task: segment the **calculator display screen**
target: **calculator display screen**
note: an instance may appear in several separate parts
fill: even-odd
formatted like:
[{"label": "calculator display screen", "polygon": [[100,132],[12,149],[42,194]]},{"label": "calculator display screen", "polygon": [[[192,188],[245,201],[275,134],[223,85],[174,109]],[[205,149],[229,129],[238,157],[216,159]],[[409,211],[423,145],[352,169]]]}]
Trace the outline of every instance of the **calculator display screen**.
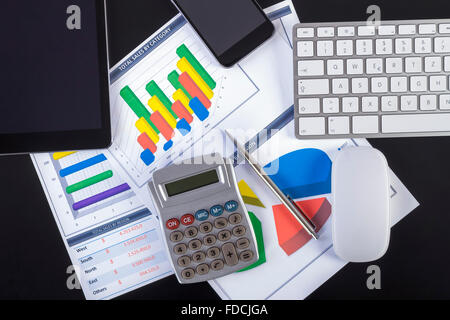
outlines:
[{"label": "calculator display screen", "polygon": [[166,190],[169,197],[173,196],[190,191],[209,185],[219,182],[219,178],[216,170],[211,170],[197,175],[182,179],[169,183],[165,185]]}]

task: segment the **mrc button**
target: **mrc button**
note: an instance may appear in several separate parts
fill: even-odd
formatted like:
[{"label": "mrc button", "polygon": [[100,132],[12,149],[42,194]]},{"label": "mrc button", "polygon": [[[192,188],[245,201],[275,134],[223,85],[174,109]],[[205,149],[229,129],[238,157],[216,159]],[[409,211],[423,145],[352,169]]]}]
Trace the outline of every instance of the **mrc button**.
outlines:
[{"label": "mrc button", "polygon": [[172,230],[174,230],[178,228],[180,223],[178,219],[174,218],[170,219],[166,222],[166,225],[167,229]]},{"label": "mrc button", "polygon": [[208,211],[204,209],[200,210],[195,213],[195,218],[199,221],[204,221],[208,219],[209,215]]},{"label": "mrc button", "polygon": [[236,201],[232,200],[227,202],[226,202],[224,206],[226,211],[231,212],[233,212],[237,210],[238,208],[238,203]]},{"label": "mrc button", "polygon": [[194,221],[194,216],[191,214],[185,214],[187,215],[183,215],[180,220],[182,224],[188,226],[186,225],[191,225]]},{"label": "mrc button", "polygon": [[217,217],[223,214],[223,207],[220,205],[216,205],[212,207],[211,206],[210,212],[212,216]]}]

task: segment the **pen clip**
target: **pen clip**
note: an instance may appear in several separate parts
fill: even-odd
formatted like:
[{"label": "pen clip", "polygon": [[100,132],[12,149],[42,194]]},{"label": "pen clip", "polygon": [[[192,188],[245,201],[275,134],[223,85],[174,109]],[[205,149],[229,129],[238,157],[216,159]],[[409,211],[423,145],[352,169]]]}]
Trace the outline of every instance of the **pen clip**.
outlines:
[{"label": "pen clip", "polygon": [[290,196],[291,195],[286,195],[286,196],[288,199],[297,209],[303,216],[304,218],[308,220],[313,227],[314,231],[316,231],[316,226],[312,221],[305,213],[295,202]]}]

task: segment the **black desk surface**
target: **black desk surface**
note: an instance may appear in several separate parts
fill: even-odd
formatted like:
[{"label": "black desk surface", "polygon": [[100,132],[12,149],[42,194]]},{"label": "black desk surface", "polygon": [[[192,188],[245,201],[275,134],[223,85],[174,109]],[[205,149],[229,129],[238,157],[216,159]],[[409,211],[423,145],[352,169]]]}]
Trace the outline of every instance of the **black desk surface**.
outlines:
[{"label": "black desk surface", "polygon": [[[382,259],[374,263],[380,266],[382,289],[370,291],[366,288],[366,269],[369,264],[349,264],[311,295],[309,299],[337,299],[356,298],[379,299],[402,298],[450,298],[450,261],[448,254],[450,239],[450,202],[446,202],[450,192],[450,167],[447,163],[450,155],[450,138],[412,138],[408,139],[383,139],[370,141],[373,145],[384,152],[391,167],[422,205],[393,228],[390,249]],[[9,156],[0,158],[0,178],[1,211],[3,226],[0,236],[2,252],[0,256],[0,298],[15,299],[84,299],[81,290],[68,290],[66,284],[68,267],[71,263],[29,156]],[[450,14],[448,0],[409,1],[325,0],[294,0],[300,19],[305,22],[316,21],[327,21],[360,20],[365,18],[365,8],[371,4],[379,4],[382,8],[382,19],[443,18],[438,12]],[[110,51],[112,65],[119,60],[147,37],[176,12],[166,0],[109,0]],[[173,276],[123,296],[119,299],[219,299],[214,291],[206,284],[180,286]],[[259,1],[264,6],[278,1]],[[159,15],[149,13],[152,9],[155,13],[155,6]]]}]

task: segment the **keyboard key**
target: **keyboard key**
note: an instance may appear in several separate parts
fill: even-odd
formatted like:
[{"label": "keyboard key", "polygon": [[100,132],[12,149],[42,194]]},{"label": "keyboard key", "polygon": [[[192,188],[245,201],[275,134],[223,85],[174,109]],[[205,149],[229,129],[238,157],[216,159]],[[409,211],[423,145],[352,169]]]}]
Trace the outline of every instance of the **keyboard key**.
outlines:
[{"label": "keyboard key", "polygon": [[396,96],[383,96],[381,99],[381,110],[384,112],[391,112],[398,111],[398,97]]},{"label": "keyboard key", "polygon": [[338,27],[338,37],[351,37],[355,35],[355,28],[353,27]]},{"label": "keyboard key", "polygon": [[243,236],[246,232],[246,228],[243,226],[237,226],[232,229],[232,232],[234,236],[239,237]]},{"label": "keyboard key", "polygon": [[421,96],[420,97],[420,110],[427,111],[432,110],[436,110],[437,108],[437,96],[435,95],[423,95]]},{"label": "keyboard key", "polygon": [[297,37],[300,38],[310,38],[314,37],[314,28],[298,28],[297,31]]},{"label": "keyboard key", "polygon": [[361,104],[362,108],[362,112],[378,112],[379,104],[378,97],[363,97],[362,100]]},{"label": "keyboard key", "polygon": [[353,133],[356,134],[369,134],[378,133],[379,129],[378,116],[354,116],[352,120],[353,122]]},{"label": "keyboard key", "polygon": [[191,261],[190,257],[188,256],[182,256],[184,257],[180,257],[177,261],[178,265],[181,267],[185,267],[190,265]]},{"label": "keyboard key", "polygon": [[439,27],[439,33],[444,34],[450,34],[450,24],[440,24]]},{"label": "keyboard key", "polygon": [[437,113],[433,114],[422,114],[388,115],[382,116],[382,133],[406,133],[429,132],[450,131],[450,113]]},{"label": "keyboard key", "polygon": [[195,253],[192,256],[192,260],[196,263],[200,263],[204,261],[205,261],[206,257],[205,253],[204,253],[200,251]]},{"label": "keyboard key", "polygon": [[200,240],[196,239],[192,240],[191,240],[188,245],[189,245],[189,249],[193,251],[200,249],[202,246],[202,244]]},{"label": "keyboard key", "polygon": [[436,37],[434,40],[434,44],[435,52],[438,53],[450,53],[450,37]]},{"label": "keyboard key", "polygon": [[431,38],[416,38],[415,41],[415,53],[422,54],[431,53],[432,51],[432,42]]},{"label": "keyboard key", "polygon": [[431,76],[430,79],[430,91],[434,92],[441,91],[446,91],[447,89],[447,76]]},{"label": "keyboard key", "polygon": [[373,41],[370,39],[365,39],[361,40],[361,39],[356,41],[356,54],[359,55],[372,55],[373,53]]},{"label": "keyboard key", "polygon": [[174,246],[173,250],[176,255],[182,255],[186,253],[187,251],[187,246],[184,244],[179,244],[175,246]]},{"label": "keyboard key", "polygon": [[314,95],[329,94],[330,90],[329,89],[329,80],[327,79],[313,79],[309,80],[299,80],[298,83],[298,94],[302,96],[305,95]]},{"label": "keyboard key", "polygon": [[402,58],[387,58],[386,61],[386,73],[391,74],[398,73],[402,73],[403,71],[403,62]]},{"label": "keyboard key", "polygon": [[450,95],[448,94],[444,94],[446,95],[440,95],[439,102],[439,108],[442,110],[450,110]]},{"label": "keyboard key", "polygon": [[228,223],[228,222],[226,218],[221,217],[221,218],[216,219],[214,222],[214,224],[215,228],[220,229],[222,229],[226,227]]},{"label": "keyboard key", "polygon": [[428,78],[425,76],[414,76],[410,78],[410,91],[413,92],[420,92],[427,91],[427,86],[428,88],[427,82],[428,84]]},{"label": "keyboard key", "polygon": [[339,111],[339,99],[337,98],[327,98],[323,99],[323,112],[326,113],[338,113]]},{"label": "keyboard key", "polygon": [[170,230],[174,230],[178,228],[180,224],[179,220],[175,218],[174,218],[167,220],[166,224],[166,228]]},{"label": "keyboard key", "polygon": [[381,35],[386,36],[395,35],[396,33],[396,27],[393,25],[380,25],[378,29],[378,34]]},{"label": "keyboard key", "polygon": [[320,37],[334,37],[334,28],[332,27],[320,27],[318,28],[317,29],[317,36]]},{"label": "keyboard key", "polygon": [[357,94],[369,93],[369,85],[368,78],[353,78],[352,81],[352,93]]},{"label": "keyboard key", "polygon": [[187,238],[191,238],[196,237],[198,233],[198,229],[196,227],[190,226],[192,227],[188,227],[185,231],[185,235]]},{"label": "keyboard key", "polygon": [[378,39],[375,41],[376,49],[376,54],[379,55],[389,55],[393,53],[393,40],[391,39]]},{"label": "keyboard key", "polygon": [[353,41],[351,40],[338,40],[336,43],[336,55],[339,56],[348,56],[353,55]]},{"label": "keyboard key", "polygon": [[207,234],[208,233],[212,231],[213,227],[213,225],[209,222],[205,222],[201,224],[200,224],[199,228],[201,233]]},{"label": "keyboard key", "polygon": [[444,69],[446,72],[450,72],[450,56],[446,56],[444,59]]},{"label": "keyboard key", "polygon": [[248,250],[245,250],[247,251],[243,251],[240,255],[239,258],[240,260],[245,262],[250,261],[251,261],[254,255],[252,251]]},{"label": "keyboard key", "polygon": [[211,263],[211,269],[215,271],[219,271],[223,269],[224,268],[224,264],[223,260],[219,259],[215,260]]},{"label": "keyboard key", "polygon": [[339,59],[339,60],[332,59],[327,61],[327,74],[330,75],[342,75],[344,72],[344,61]]},{"label": "keyboard key", "polygon": [[333,79],[332,82],[332,90],[333,94],[345,94],[349,93],[349,79],[345,78],[341,78],[343,79]]},{"label": "keyboard key", "polygon": [[196,270],[197,274],[201,275],[205,275],[206,274],[209,272],[209,266],[206,264],[201,264],[197,266]]},{"label": "keyboard key", "polygon": [[230,215],[229,219],[228,219],[230,224],[235,225],[239,224],[242,220],[242,215],[238,213],[237,213]]},{"label": "keyboard key", "polygon": [[359,26],[358,29],[358,36],[371,36],[375,35],[375,27],[373,26]]},{"label": "keyboard key", "polygon": [[179,242],[182,241],[184,237],[183,233],[179,231],[175,231],[170,234],[170,239],[171,241],[177,243],[175,242]]},{"label": "keyboard key", "polygon": [[232,266],[238,264],[238,258],[236,250],[233,244],[231,243],[227,243],[222,246],[222,251],[225,261],[227,265]]},{"label": "keyboard key", "polygon": [[442,58],[440,57],[425,57],[425,72],[430,72],[428,73],[437,72],[442,72]]},{"label": "keyboard key", "polygon": [[416,33],[416,26],[414,25],[398,25],[399,35],[412,35]]},{"label": "keyboard key", "polygon": [[220,256],[220,249],[216,247],[212,247],[207,250],[207,256],[212,259],[214,259]]},{"label": "keyboard key", "polygon": [[393,93],[397,93],[406,92],[407,90],[407,84],[408,82],[406,77],[392,77],[391,80],[391,90]]},{"label": "keyboard key", "polygon": [[401,110],[404,111],[414,111],[418,109],[417,100],[417,96],[409,95],[405,96],[402,96],[401,99]]},{"label": "keyboard key", "polygon": [[314,46],[312,41],[301,41],[297,43],[297,53],[299,57],[312,57],[314,53]]},{"label": "keyboard key", "polygon": [[187,269],[186,269],[181,272],[181,276],[185,279],[188,280],[193,279],[195,275],[195,271],[193,269],[189,268]]},{"label": "keyboard key", "polygon": [[[348,59],[347,62],[347,74],[352,75],[362,74],[363,72],[363,59]],[[450,58],[449,60],[449,68],[450,66]]]},{"label": "keyboard key", "polygon": [[410,38],[400,38],[395,40],[395,53],[398,54],[408,54],[412,53],[412,39]]},{"label": "keyboard key", "polygon": [[246,238],[240,238],[240,239],[236,241],[236,247],[241,250],[244,249],[248,248],[250,244],[250,241]]},{"label": "keyboard key", "polygon": [[204,245],[209,246],[211,246],[215,244],[217,240],[217,238],[213,235],[212,234],[205,236],[203,239],[203,241]]},{"label": "keyboard key", "polygon": [[419,34],[435,34],[436,32],[436,25],[434,24],[422,24],[420,25],[419,26]]},{"label": "keyboard key", "polygon": [[383,71],[383,59],[379,58],[371,58],[366,60],[366,73],[369,74],[381,74]]},{"label": "keyboard key", "polygon": [[350,127],[350,122],[349,117],[329,117],[328,120],[328,128],[329,134],[333,135],[348,134],[350,130],[349,125]]},{"label": "keyboard key", "polygon": [[386,77],[375,77],[371,79],[371,92],[374,93],[386,93],[388,90],[388,78]]},{"label": "keyboard key", "polygon": [[359,108],[359,98],[355,97],[345,97],[343,98],[342,99],[342,111],[345,113],[354,113],[358,112]]},{"label": "keyboard key", "polygon": [[324,56],[333,56],[334,52],[334,45],[333,41],[318,41],[317,44],[317,56],[321,57]]},{"label": "keyboard key", "polygon": [[299,135],[303,136],[316,135],[321,135],[325,134],[325,118],[323,117],[310,117],[306,118],[300,118],[299,121]]},{"label": "keyboard key", "polygon": [[407,57],[409,58],[405,58],[405,69],[406,73],[421,73],[422,71],[422,58],[420,57]]},{"label": "keyboard key", "polygon": [[218,239],[223,242],[228,240],[231,239],[231,232],[228,230],[223,230],[218,233]]},{"label": "keyboard key", "polygon": [[324,61],[322,60],[303,60],[298,62],[298,76],[317,76],[324,75]]},{"label": "keyboard key", "polygon": [[301,114],[309,114],[320,113],[320,102],[319,98],[307,98],[303,99],[299,99],[298,102],[299,108],[298,112]]}]

